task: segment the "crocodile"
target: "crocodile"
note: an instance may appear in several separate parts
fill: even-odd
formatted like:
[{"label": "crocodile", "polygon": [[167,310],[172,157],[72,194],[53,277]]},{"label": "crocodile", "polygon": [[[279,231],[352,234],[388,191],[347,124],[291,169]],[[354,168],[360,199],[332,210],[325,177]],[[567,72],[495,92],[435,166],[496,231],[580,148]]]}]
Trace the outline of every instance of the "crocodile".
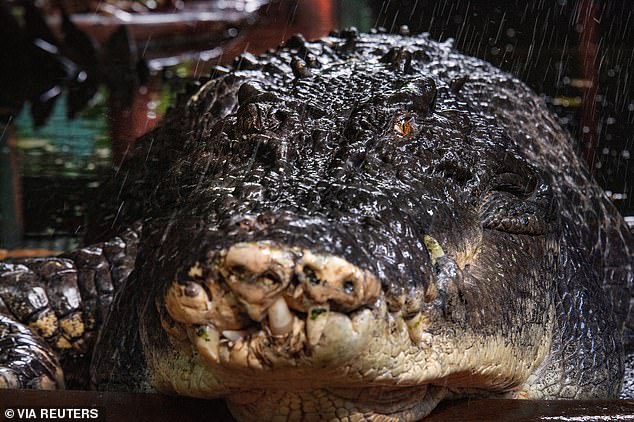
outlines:
[{"label": "crocodile", "polygon": [[216,66],[210,75],[191,85],[156,128],[139,139],[102,189],[103,196],[90,222],[89,246],[54,257],[16,260],[0,264],[0,385],[9,388],[89,387],[114,391],[150,391],[203,398],[223,398],[237,420],[417,420],[429,414],[442,400],[469,397],[536,399],[617,399],[623,384],[634,244],[627,226],[576,153],[574,142],[539,96],[519,80],[484,61],[461,54],[450,43],[431,40],[428,35],[369,33],[346,29],[312,42],[297,34],[266,55],[241,54],[231,66]]}]

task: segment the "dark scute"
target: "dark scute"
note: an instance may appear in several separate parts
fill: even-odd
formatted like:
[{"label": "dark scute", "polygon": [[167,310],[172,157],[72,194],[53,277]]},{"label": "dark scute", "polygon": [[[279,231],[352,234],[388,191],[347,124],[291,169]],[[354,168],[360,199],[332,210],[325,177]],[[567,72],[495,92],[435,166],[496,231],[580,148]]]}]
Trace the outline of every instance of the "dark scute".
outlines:
[{"label": "dark scute", "polygon": [[256,97],[262,93],[261,89],[256,83],[250,82],[244,82],[240,87],[238,91],[238,104],[243,105],[248,101]]},{"label": "dark scute", "polygon": [[300,78],[309,76],[311,74],[310,70],[305,61],[295,56],[291,61],[291,68],[293,73],[296,78]]},{"label": "dark scute", "polygon": [[427,77],[418,77],[402,87],[396,92],[386,98],[388,105],[403,105],[407,108],[420,113],[428,113],[434,110],[437,92],[435,81],[431,78]]},{"label": "dark scute", "polygon": [[305,46],[306,42],[306,41],[305,37],[301,34],[296,34],[292,36],[283,44],[286,48],[293,49],[298,49]]},{"label": "dark scute", "polygon": [[261,65],[258,58],[251,53],[245,52],[240,55],[233,60],[233,65],[236,70],[249,70],[258,69]]}]

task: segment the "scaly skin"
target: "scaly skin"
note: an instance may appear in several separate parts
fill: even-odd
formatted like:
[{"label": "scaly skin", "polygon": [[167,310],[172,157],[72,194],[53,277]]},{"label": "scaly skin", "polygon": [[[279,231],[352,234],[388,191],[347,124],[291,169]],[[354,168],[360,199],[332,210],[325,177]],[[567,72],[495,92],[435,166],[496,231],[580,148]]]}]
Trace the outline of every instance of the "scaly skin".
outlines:
[{"label": "scaly skin", "polygon": [[101,389],[147,391],[226,399],[233,414],[240,420],[417,420],[427,415],[441,399],[489,395],[522,398],[617,398],[623,379],[623,326],[628,314],[634,245],[626,226],[575,155],[569,135],[561,129],[538,96],[513,77],[423,36],[362,35],[346,30],[314,43],[295,36],[277,51],[261,57],[242,55],[231,69],[217,68],[211,78],[194,87],[158,128],[144,137],[104,190],[115,202],[104,201],[92,227],[93,239],[142,219],[143,227],[135,267],[115,298],[92,362],[92,381]]},{"label": "scaly skin", "polygon": [[[3,368],[17,374],[4,384],[5,388],[34,388],[43,382],[50,388],[87,388],[89,384],[89,371],[90,359],[98,331],[109,309],[115,292],[127,278],[134,264],[138,239],[138,224],[108,241],[77,250],[54,258],[34,258],[14,260],[10,263],[0,263],[0,315],[3,319],[0,325],[11,334],[2,334],[0,341],[4,342],[0,348],[5,353],[0,360]],[[12,356],[11,348],[21,349],[19,359]],[[31,363],[24,363],[30,359]]]}]

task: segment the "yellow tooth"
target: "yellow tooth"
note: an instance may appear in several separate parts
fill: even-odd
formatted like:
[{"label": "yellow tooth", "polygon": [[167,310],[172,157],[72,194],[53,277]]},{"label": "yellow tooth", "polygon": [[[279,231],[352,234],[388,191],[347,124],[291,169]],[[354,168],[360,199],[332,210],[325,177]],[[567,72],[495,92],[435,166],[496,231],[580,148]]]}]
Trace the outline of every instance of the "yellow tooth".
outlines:
[{"label": "yellow tooth", "polygon": [[318,343],[321,338],[328,319],[329,307],[326,303],[325,305],[312,307],[308,310],[306,322],[306,334],[309,345],[314,346]]},{"label": "yellow tooth", "polygon": [[191,340],[200,354],[202,356],[208,360],[217,363],[219,360],[219,344],[220,334],[216,328],[210,325],[202,325],[197,327],[193,327],[187,330]]},{"label": "yellow tooth", "polygon": [[431,259],[432,265],[436,264],[437,259],[444,256],[445,252],[440,244],[436,239],[429,235],[424,235],[424,244],[427,249]]},{"label": "yellow tooth", "polygon": [[292,331],[293,321],[293,317],[284,298],[280,297],[274,302],[268,310],[268,314],[269,326],[273,335],[281,336],[289,333]]},{"label": "yellow tooth", "polygon": [[244,342],[240,341],[235,344],[231,353],[231,363],[236,364],[242,367],[248,367],[248,355],[249,355],[248,351],[249,347]]},{"label": "yellow tooth", "polygon": [[429,336],[426,331],[429,325],[428,319],[421,313],[419,313],[412,318],[405,321],[411,341],[418,346],[422,346],[429,341]]}]

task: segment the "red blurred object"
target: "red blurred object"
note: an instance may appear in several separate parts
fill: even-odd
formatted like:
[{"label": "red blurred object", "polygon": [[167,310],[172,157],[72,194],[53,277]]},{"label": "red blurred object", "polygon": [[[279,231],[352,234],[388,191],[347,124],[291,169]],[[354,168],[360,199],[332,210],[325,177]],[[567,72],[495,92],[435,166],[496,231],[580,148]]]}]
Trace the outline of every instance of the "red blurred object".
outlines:
[{"label": "red blurred object", "polygon": [[[257,18],[257,10],[269,2],[266,0],[236,0],[229,2],[205,1],[173,2],[177,7],[162,7],[157,11],[146,13],[133,13],[106,2],[99,2],[101,10],[108,5],[108,13],[104,14],[98,10],[72,14],[71,19],[76,26],[100,44],[104,43],[120,26],[125,26],[129,32],[131,37],[143,50],[145,58],[162,57],[170,53],[169,49],[180,50],[192,50],[208,48],[210,45],[217,46],[235,37],[240,29],[255,22]],[[61,23],[60,17],[56,14],[49,16],[48,21],[51,26],[59,30]]]},{"label": "red blurred object", "polygon": [[221,63],[230,64],[234,57],[246,51],[256,54],[260,54],[271,48],[275,48],[296,33],[300,33],[307,39],[313,39],[325,36],[331,31],[338,28],[339,22],[335,0],[281,0],[269,4],[261,9],[261,20],[258,25],[250,28],[234,42],[225,49]]},{"label": "red blurred object", "polygon": [[580,61],[582,78],[591,82],[584,90],[582,99],[583,103],[581,121],[582,129],[580,133],[583,157],[590,168],[594,169],[596,151],[598,143],[598,119],[597,104],[594,98],[597,96],[599,79],[598,70],[599,63],[598,56],[598,44],[600,40],[600,15],[598,6],[594,0],[582,0],[577,24],[581,29],[578,49]]}]

